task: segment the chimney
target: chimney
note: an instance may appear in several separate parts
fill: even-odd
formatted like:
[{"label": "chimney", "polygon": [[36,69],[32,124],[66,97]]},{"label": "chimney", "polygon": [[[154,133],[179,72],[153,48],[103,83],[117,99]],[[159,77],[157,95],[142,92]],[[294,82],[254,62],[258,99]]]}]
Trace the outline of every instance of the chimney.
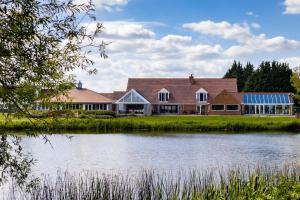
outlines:
[{"label": "chimney", "polygon": [[82,89],[82,83],[83,82],[79,81],[76,88],[78,89]]},{"label": "chimney", "polygon": [[190,84],[193,85],[195,82],[193,74],[192,73],[189,77]]}]

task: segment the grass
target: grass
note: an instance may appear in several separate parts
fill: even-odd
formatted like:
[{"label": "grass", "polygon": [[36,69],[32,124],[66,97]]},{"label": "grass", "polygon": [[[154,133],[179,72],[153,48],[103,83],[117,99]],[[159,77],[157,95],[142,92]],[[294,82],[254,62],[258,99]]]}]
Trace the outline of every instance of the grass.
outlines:
[{"label": "grass", "polygon": [[12,185],[10,192],[10,199],[41,199],[46,200],[59,199],[88,200],[93,199],[106,200],[124,200],[145,200],[158,200],[162,199],[171,200],[245,200],[259,199],[264,200],[270,199],[279,200],[287,200],[285,199],[295,200],[300,198],[300,170],[299,166],[292,165],[281,168],[259,167],[254,170],[243,170],[238,168],[230,171],[211,172],[203,173],[193,169],[189,173],[181,172],[176,175],[163,173],[157,173],[154,171],[144,171],[139,174],[134,176],[114,175],[100,175],[93,173],[77,175],[71,175],[67,173],[58,175],[57,179],[53,182],[48,178],[42,179],[40,183],[26,193],[18,193],[17,185]]},{"label": "grass", "polygon": [[0,130],[13,131],[56,131],[60,132],[73,131],[83,131],[106,132],[146,131],[194,131],[198,132],[217,131],[296,131],[300,130],[300,119],[289,117],[276,117],[266,116],[262,117],[256,116],[159,116],[137,117],[114,118],[104,119],[97,119],[89,118],[85,119],[75,118],[59,118],[55,119],[51,118],[39,119],[32,119],[34,123],[25,118],[18,118],[12,117],[7,122],[2,115],[0,118]]}]

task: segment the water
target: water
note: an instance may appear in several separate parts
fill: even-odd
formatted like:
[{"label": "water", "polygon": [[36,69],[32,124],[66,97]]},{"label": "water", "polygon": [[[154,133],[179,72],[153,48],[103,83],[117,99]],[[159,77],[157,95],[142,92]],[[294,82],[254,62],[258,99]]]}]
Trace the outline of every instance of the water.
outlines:
[{"label": "water", "polygon": [[161,135],[133,134],[70,134],[71,140],[65,135],[55,135],[49,136],[52,146],[48,144],[44,144],[44,140],[41,138],[24,137],[22,142],[25,151],[30,152],[37,161],[32,171],[37,175],[45,174],[56,175],[57,170],[73,172],[92,171],[96,171],[102,173],[134,173],[142,169],[155,169],[160,171],[175,172],[179,170],[186,170],[193,169],[208,170],[220,168],[227,169],[231,167],[245,165],[243,166],[262,164],[272,165],[277,164],[300,163],[300,134],[261,134],[165,134]]}]

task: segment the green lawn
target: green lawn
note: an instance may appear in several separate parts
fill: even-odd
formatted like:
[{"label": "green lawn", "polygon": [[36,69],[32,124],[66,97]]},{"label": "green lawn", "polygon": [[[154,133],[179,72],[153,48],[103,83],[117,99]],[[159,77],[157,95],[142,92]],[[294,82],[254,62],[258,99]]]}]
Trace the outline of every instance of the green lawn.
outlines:
[{"label": "green lawn", "polygon": [[37,130],[42,131],[77,131],[115,132],[128,131],[197,131],[201,132],[206,131],[296,131],[300,130],[300,119],[289,117],[272,117],[267,116],[263,117],[245,116],[160,116],[138,117],[115,118],[109,119],[89,119],[67,118],[60,118],[56,119],[48,118],[41,120],[33,119],[33,123],[25,118],[12,118],[7,122],[5,121],[3,115],[0,118],[0,129],[4,130],[15,131]]}]

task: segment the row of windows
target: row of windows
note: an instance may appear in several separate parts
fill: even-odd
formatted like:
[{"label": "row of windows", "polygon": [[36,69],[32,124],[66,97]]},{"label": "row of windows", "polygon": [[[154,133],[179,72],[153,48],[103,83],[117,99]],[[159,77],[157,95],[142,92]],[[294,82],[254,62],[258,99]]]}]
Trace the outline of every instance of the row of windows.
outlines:
[{"label": "row of windows", "polygon": [[244,110],[244,114],[250,114],[252,115],[257,114],[262,115],[266,115],[270,114],[270,115],[274,114],[281,115],[286,115],[290,114],[290,106],[288,105],[245,105]]},{"label": "row of windows", "polygon": [[225,106],[226,106],[226,110],[229,111],[239,111],[239,105],[213,105],[211,107],[213,112],[214,111],[225,111]]},{"label": "row of windows", "polygon": [[164,102],[170,101],[169,100],[170,95],[171,94],[162,92],[160,93],[159,94],[159,101]]},{"label": "row of windows", "polygon": [[[170,93],[160,92],[159,95],[159,101],[164,102],[170,101],[169,100],[170,96]],[[202,102],[207,101],[208,96],[207,93],[197,93],[196,96],[196,98],[198,102]]]},{"label": "row of windows", "polygon": [[50,106],[42,105],[37,105],[36,108],[38,110],[46,110],[53,109],[66,110],[64,109],[71,110],[83,109],[86,110],[106,110],[108,109],[108,105],[106,104],[66,104],[62,105],[54,105]]}]

